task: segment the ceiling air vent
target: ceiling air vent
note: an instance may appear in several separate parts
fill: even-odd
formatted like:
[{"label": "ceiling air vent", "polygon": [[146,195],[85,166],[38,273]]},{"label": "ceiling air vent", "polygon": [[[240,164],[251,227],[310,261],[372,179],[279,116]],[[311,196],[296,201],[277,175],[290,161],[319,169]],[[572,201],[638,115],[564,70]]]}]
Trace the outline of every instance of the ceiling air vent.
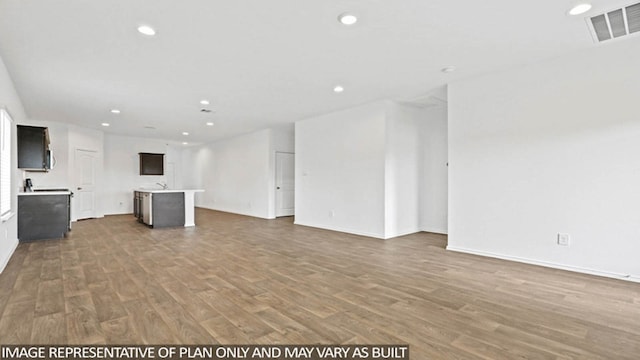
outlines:
[{"label": "ceiling air vent", "polygon": [[635,33],[640,31],[640,3],[618,9],[596,16],[590,18],[590,22],[594,35],[594,39],[600,42]]}]

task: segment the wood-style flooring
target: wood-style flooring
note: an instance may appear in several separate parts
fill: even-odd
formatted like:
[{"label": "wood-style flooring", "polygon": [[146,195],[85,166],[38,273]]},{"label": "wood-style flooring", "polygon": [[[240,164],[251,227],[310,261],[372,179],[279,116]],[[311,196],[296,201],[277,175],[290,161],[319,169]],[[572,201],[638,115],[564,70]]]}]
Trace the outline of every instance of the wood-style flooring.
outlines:
[{"label": "wood-style flooring", "polygon": [[275,344],[410,344],[411,359],[638,359],[640,355],[640,284],[445,251],[446,236],[425,233],[415,234],[385,241],[294,225],[292,219],[264,220],[197,208],[195,228],[150,229],[136,222],[131,214],[76,222],[68,238],[20,244],[0,279],[0,344]]}]

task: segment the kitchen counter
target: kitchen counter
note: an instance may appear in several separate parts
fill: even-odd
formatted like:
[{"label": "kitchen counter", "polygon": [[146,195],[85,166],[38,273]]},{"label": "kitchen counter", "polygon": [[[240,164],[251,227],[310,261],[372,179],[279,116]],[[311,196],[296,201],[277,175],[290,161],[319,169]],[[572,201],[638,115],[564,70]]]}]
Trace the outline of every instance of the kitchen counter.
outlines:
[{"label": "kitchen counter", "polygon": [[19,191],[18,196],[24,196],[43,195],[71,195],[71,191],[35,191],[33,192],[20,192]]},{"label": "kitchen counter", "polygon": [[[195,192],[204,192],[204,189],[152,189],[140,188],[134,190],[134,215],[142,222],[153,227],[181,226],[188,227],[195,226]],[[184,194],[181,197],[180,193]]]},{"label": "kitchen counter", "polygon": [[71,230],[70,213],[72,192],[61,189],[52,189],[53,191],[44,191],[24,192],[18,193],[18,237],[20,242],[49,239],[57,239],[64,238],[67,232]]},{"label": "kitchen counter", "polygon": [[133,191],[136,191],[146,193],[166,193],[183,192],[187,193],[204,192],[204,190],[202,189],[165,189],[167,190],[159,189],[148,189],[140,188]]}]

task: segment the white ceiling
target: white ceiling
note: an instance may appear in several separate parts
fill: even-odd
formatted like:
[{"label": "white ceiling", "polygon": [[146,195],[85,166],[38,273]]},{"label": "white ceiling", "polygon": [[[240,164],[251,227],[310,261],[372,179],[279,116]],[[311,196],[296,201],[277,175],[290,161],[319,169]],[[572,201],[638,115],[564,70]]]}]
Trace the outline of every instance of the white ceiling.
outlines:
[{"label": "white ceiling", "polygon": [[[449,82],[476,75],[539,61],[589,47],[603,46],[593,43],[584,18],[630,2],[603,0],[592,1],[594,8],[585,15],[573,17],[566,14],[575,1],[559,0],[516,1],[512,0],[479,1],[475,0],[187,0],[98,0],[0,0],[0,52],[31,119],[73,123],[114,133],[158,138],[176,141],[205,142],[282,124],[380,99],[418,99]],[[337,22],[338,15],[345,12],[356,14],[359,20],[355,26],[347,27]],[[135,31],[139,24],[149,24],[158,31],[155,37],[146,37]],[[215,113],[201,114],[200,99],[209,99]],[[444,74],[440,70],[449,64],[457,67],[456,73]],[[331,91],[336,84],[344,85],[345,91],[339,95]],[[116,107],[123,112],[115,116],[108,111]],[[101,122],[110,122],[110,128],[100,127]],[[206,121],[216,122],[214,127],[205,126]]]}]

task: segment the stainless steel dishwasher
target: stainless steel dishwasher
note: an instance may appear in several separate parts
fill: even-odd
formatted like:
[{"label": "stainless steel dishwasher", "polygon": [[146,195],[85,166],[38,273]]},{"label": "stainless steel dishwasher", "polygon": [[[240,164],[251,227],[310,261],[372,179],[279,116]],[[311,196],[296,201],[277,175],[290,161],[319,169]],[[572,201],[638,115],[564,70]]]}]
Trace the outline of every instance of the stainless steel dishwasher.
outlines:
[{"label": "stainless steel dishwasher", "polygon": [[147,224],[148,225],[153,225],[152,222],[153,217],[152,210],[152,194],[150,193],[143,193],[142,196],[142,215],[143,223]]}]

